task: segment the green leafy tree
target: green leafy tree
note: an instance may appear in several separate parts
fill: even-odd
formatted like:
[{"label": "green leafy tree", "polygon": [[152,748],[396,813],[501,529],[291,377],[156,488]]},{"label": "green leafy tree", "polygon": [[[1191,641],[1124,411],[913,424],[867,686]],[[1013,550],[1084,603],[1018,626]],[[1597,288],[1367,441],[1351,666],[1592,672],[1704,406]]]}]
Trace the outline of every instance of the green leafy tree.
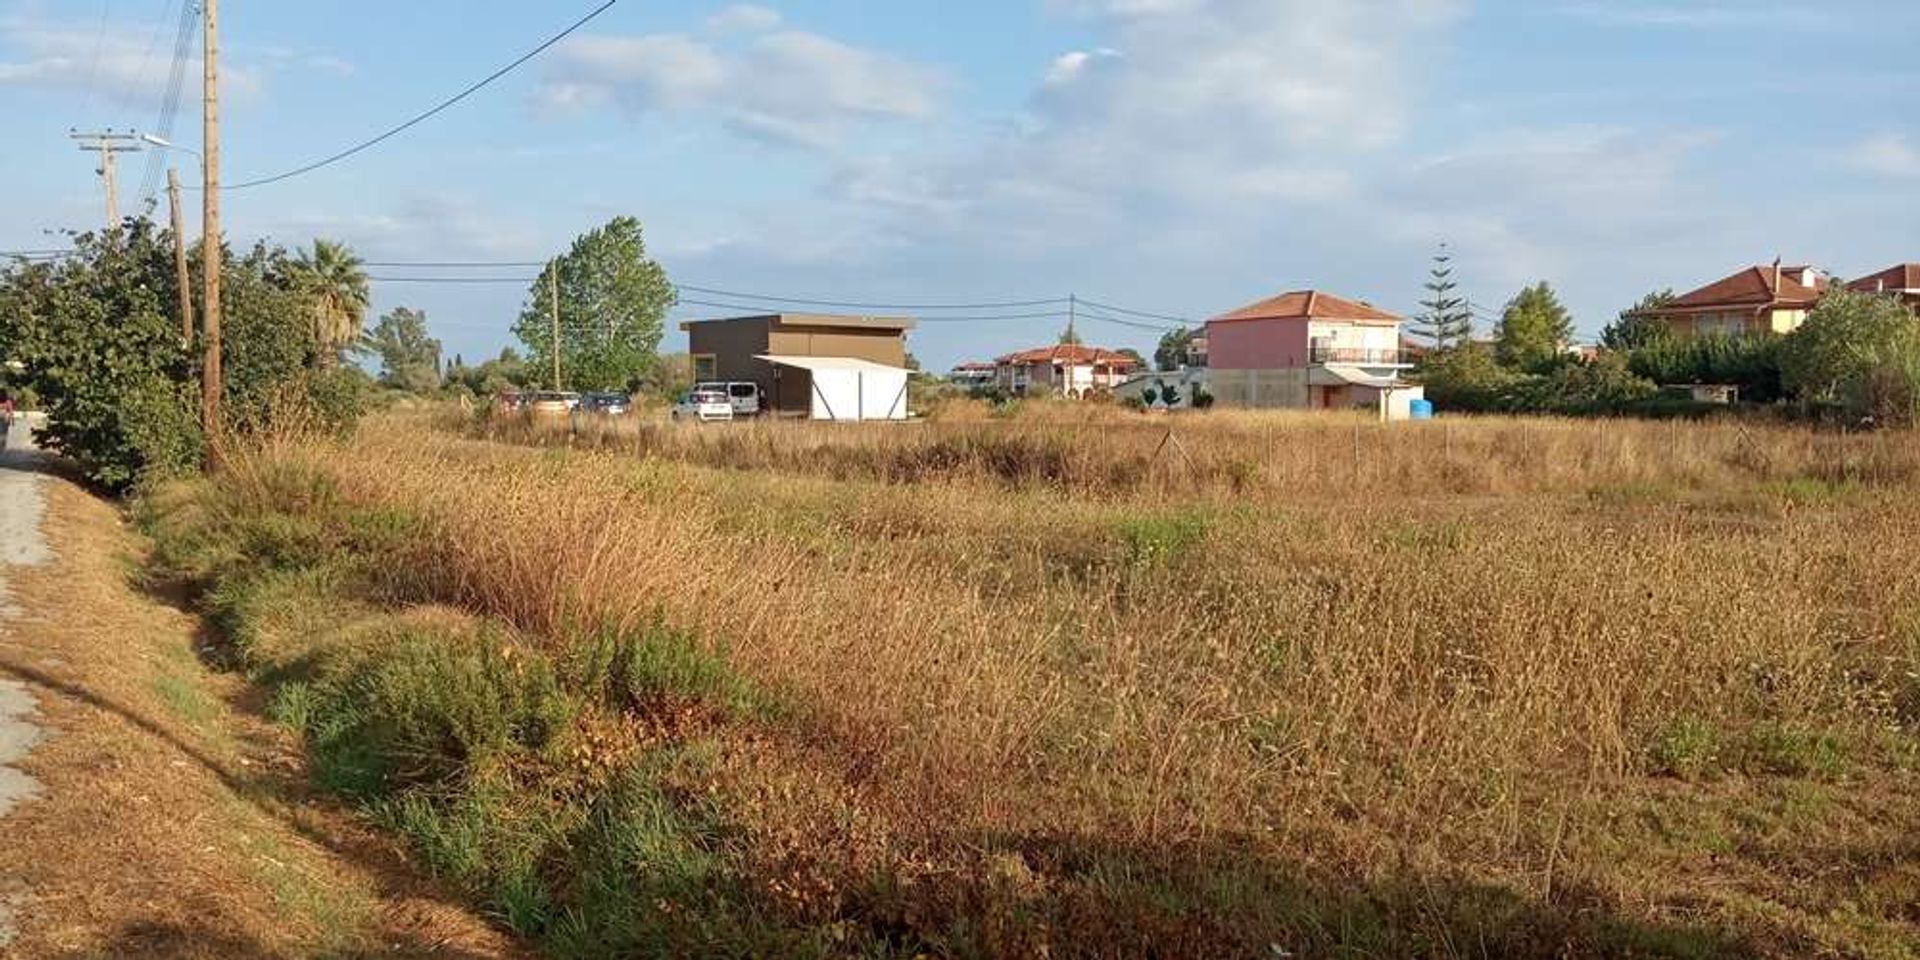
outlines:
[{"label": "green leafy tree", "polygon": [[1453,276],[1453,258],[1444,243],[1433,258],[1425,288],[1428,292],[1426,299],[1419,302],[1423,309],[1414,319],[1409,334],[1423,345],[1431,349],[1443,349],[1470,339],[1472,332],[1472,315],[1467,301],[1458,292],[1458,285]]},{"label": "green leafy tree", "polygon": [[1139,369],[1147,369],[1147,363],[1143,355],[1137,350],[1128,346],[1127,348],[1121,348],[1115,352],[1134,361]]},{"label": "green leafy tree", "polygon": [[318,346],[317,360],[322,367],[337,366],[343,351],[360,343],[370,299],[369,282],[361,259],[345,244],[321,238],[315,240],[311,249],[299,252],[290,265],[296,283],[311,297],[312,335]]},{"label": "green leafy tree", "polygon": [[1622,311],[1615,321],[1602,330],[1601,341],[1603,346],[1612,351],[1633,351],[1671,340],[1673,336],[1668,323],[1648,313],[1664,307],[1675,299],[1675,295],[1670,288],[1648,294],[1632,307]]},{"label": "green leafy tree", "polygon": [[1058,338],[1058,344],[1064,346],[1081,346],[1085,343],[1071,322],[1062,332]]},{"label": "green leafy tree", "polygon": [[1426,397],[1441,409],[1471,412],[1481,412],[1507,409],[1516,389],[1528,379],[1528,375],[1504,366],[1499,362],[1491,345],[1469,341],[1441,350],[1428,352],[1422,358],[1414,377],[1425,387]]},{"label": "green leafy tree", "polygon": [[1548,283],[1543,281],[1521,291],[1505,308],[1496,336],[1496,357],[1504,365],[1525,371],[1544,371],[1553,366],[1562,356],[1573,335],[1573,321]]},{"label": "green leafy tree", "polygon": [[1190,328],[1182,328],[1162,334],[1154,353],[1154,367],[1160,371],[1172,371],[1180,369],[1186,365],[1192,342],[1197,332]]},{"label": "green leafy tree", "polygon": [[[74,255],[53,262],[0,267],[0,339],[9,360],[21,364],[16,379],[38,396],[50,416],[41,441],[73,462],[85,478],[104,488],[120,492],[142,481],[191,470],[201,462],[206,444],[199,419],[199,344],[183,344],[176,315],[170,239],[145,219],[132,219],[108,238],[91,233],[73,236]],[[309,289],[296,282],[285,251],[261,244],[241,256],[226,256],[223,277],[224,429],[242,434],[272,430],[285,421],[336,426],[352,420],[359,400],[352,372],[312,370],[317,347],[308,318],[313,303]]]},{"label": "green leafy tree", "polygon": [[555,346],[552,328],[551,284],[557,276],[560,337],[558,346],[563,384],[549,386],[586,390],[621,390],[647,375],[664,332],[663,319],[678,297],[662,267],[647,256],[641,224],[636,218],[621,216],[577,238],[567,253],[552,261],[532,287],[514,332],[529,353],[533,374],[542,382],[551,381]]},{"label": "green leafy tree", "polygon": [[437,389],[441,381],[439,367],[442,344],[429,335],[425,313],[400,306],[383,316],[367,336],[367,347],[381,359],[380,381],[384,385],[398,389],[422,393]]},{"label": "green leafy tree", "polygon": [[1803,324],[1785,338],[1779,351],[1783,385],[1805,401],[1838,407],[1851,415],[1911,423],[1916,402],[1920,402],[1920,326],[1911,309],[1896,299],[1834,287],[1824,295]]}]

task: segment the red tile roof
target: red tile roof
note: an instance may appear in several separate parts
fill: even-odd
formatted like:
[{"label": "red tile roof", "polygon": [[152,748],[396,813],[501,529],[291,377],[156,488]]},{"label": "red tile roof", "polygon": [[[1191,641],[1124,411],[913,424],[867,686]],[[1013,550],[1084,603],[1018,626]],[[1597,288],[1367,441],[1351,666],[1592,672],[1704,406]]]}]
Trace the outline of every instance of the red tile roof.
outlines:
[{"label": "red tile roof", "polygon": [[1907,263],[1895,266],[1852,282],[1848,285],[1850,289],[1868,293],[1920,290],[1920,263]]},{"label": "red tile roof", "polygon": [[1794,279],[1793,275],[1803,273],[1807,267],[1792,267],[1754,266],[1679,297],[1651,313],[1680,312],[1735,307],[1755,308],[1774,305],[1805,306],[1814,303],[1827,285],[1825,278],[1817,278],[1814,286],[1810,287]]},{"label": "red tile roof", "polygon": [[1102,348],[1063,344],[1026,350],[997,358],[996,363],[1003,365],[1023,365],[1061,362],[1079,365],[1102,364],[1122,366],[1138,365],[1140,361],[1129,355]]},{"label": "red tile roof", "polygon": [[1211,322],[1274,319],[1305,319],[1340,320],[1369,323],[1399,323],[1402,318],[1366,304],[1315,290],[1305,290],[1285,293],[1214,318]]}]

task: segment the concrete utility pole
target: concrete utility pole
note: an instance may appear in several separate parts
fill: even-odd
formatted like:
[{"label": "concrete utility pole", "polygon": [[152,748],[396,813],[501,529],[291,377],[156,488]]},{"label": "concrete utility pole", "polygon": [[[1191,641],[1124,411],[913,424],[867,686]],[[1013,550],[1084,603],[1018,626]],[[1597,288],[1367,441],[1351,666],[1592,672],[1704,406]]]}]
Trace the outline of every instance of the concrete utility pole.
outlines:
[{"label": "concrete utility pole", "polygon": [[117,197],[117,154],[139,152],[144,149],[134,133],[115,133],[109,130],[97,133],[70,132],[70,138],[78,141],[80,150],[100,153],[100,165],[96,172],[103,178],[105,189],[107,226],[111,231],[120,225]]},{"label": "concrete utility pole", "polygon": [[202,267],[203,271],[205,352],[203,363],[203,425],[207,436],[210,466],[219,466],[221,439],[221,400],[223,391],[221,325],[221,277],[222,263],[219,184],[220,156],[218,101],[218,0],[203,0],[203,192]]},{"label": "concrete utility pole", "polygon": [[185,227],[181,204],[180,185],[176,168],[169,166],[167,173],[171,228],[174,241],[173,246],[178,302],[182,328],[183,343],[191,344],[193,327],[192,306]]},{"label": "concrete utility pole", "polygon": [[562,385],[560,321],[557,277],[558,265],[556,261],[549,269],[552,346],[552,374],[555,391],[562,391]]}]

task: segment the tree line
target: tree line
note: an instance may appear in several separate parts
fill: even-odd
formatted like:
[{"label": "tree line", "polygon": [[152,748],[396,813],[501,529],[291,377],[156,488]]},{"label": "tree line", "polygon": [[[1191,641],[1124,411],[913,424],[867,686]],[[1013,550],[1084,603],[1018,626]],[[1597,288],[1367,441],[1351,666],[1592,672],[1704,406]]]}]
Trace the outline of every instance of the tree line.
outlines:
[{"label": "tree line", "polygon": [[[677,298],[664,270],[646,254],[640,221],[622,216],[580,236],[533,281],[513,331],[523,346],[474,367],[446,360],[424,312],[402,305],[365,326],[372,293],[364,262],[347,244],[324,238],[294,250],[264,242],[223,260],[222,422],[203,425],[199,405],[203,336],[184,336],[170,232],[142,217],[105,231],[69,234],[72,250],[61,258],[0,264],[0,389],[33,397],[50,417],[39,438],[98,486],[118,493],[146,480],[197,469],[213,442],[291,427],[345,429],[383,388],[420,394],[452,389],[485,394],[509,387],[587,390],[667,388],[688,376],[684,365],[658,356],[666,314]],[[190,282],[189,307],[196,318],[205,311],[200,284]],[[355,360],[377,361],[377,376],[370,376]]]}]

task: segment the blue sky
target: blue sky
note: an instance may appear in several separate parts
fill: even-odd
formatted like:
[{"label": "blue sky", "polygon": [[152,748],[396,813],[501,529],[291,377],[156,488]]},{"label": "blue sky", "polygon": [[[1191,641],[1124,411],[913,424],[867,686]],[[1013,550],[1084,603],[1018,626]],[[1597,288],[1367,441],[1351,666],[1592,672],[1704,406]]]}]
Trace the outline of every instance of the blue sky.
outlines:
[{"label": "blue sky", "polygon": [[[1920,123],[1905,107],[1920,90],[1910,37],[1920,32],[1920,4],[1868,2],[1493,0],[794,0],[757,4],[623,0],[590,27],[509,78],[400,138],[321,172],[225,198],[228,237],[304,244],[317,234],[348,241],[371,261],[546,259],[578,233],[621,213],[642,219],[653,252],[679,283],[854,302],[981,302],[1079,296],[1157,313],[1201,318],[1283,290],[1313,286],[1412,312],[1434,246],[1450,243],[1466,293],[1491,311],[1533,279],[1553,282],[1588,336],[1650,288],[1694,286],[1777,256],[1857,275],[1920,256]],[[367,137],[488,73],[596,5],[593,1],[225,2],[225,169],[230,182],[288,169]],[[157,120],[179,0],[0,0],[0,169],[11,192],[0,212],[0,250],[58,246],[46,231],[95,225],[102,215],[98,178],[65,136],[70,126],[152,129]],[[527,292],[520,286],[380,284],[375,308],[423,307],[451,353],[496,353]],[[1052,340],[1064,322],[1047,318],[923,324],[911,346],[931,367]],[[1090,320],[1089,342],[1148,348],[1155,333]],[[189,96],[175,141],[198,146],[198,101]],[[124,165],[126,207],[136,207],[144,161]],[[376,276],[448,276],[453,270],[384,268]],[[688,306],[676,318],[725,312]]]}]

